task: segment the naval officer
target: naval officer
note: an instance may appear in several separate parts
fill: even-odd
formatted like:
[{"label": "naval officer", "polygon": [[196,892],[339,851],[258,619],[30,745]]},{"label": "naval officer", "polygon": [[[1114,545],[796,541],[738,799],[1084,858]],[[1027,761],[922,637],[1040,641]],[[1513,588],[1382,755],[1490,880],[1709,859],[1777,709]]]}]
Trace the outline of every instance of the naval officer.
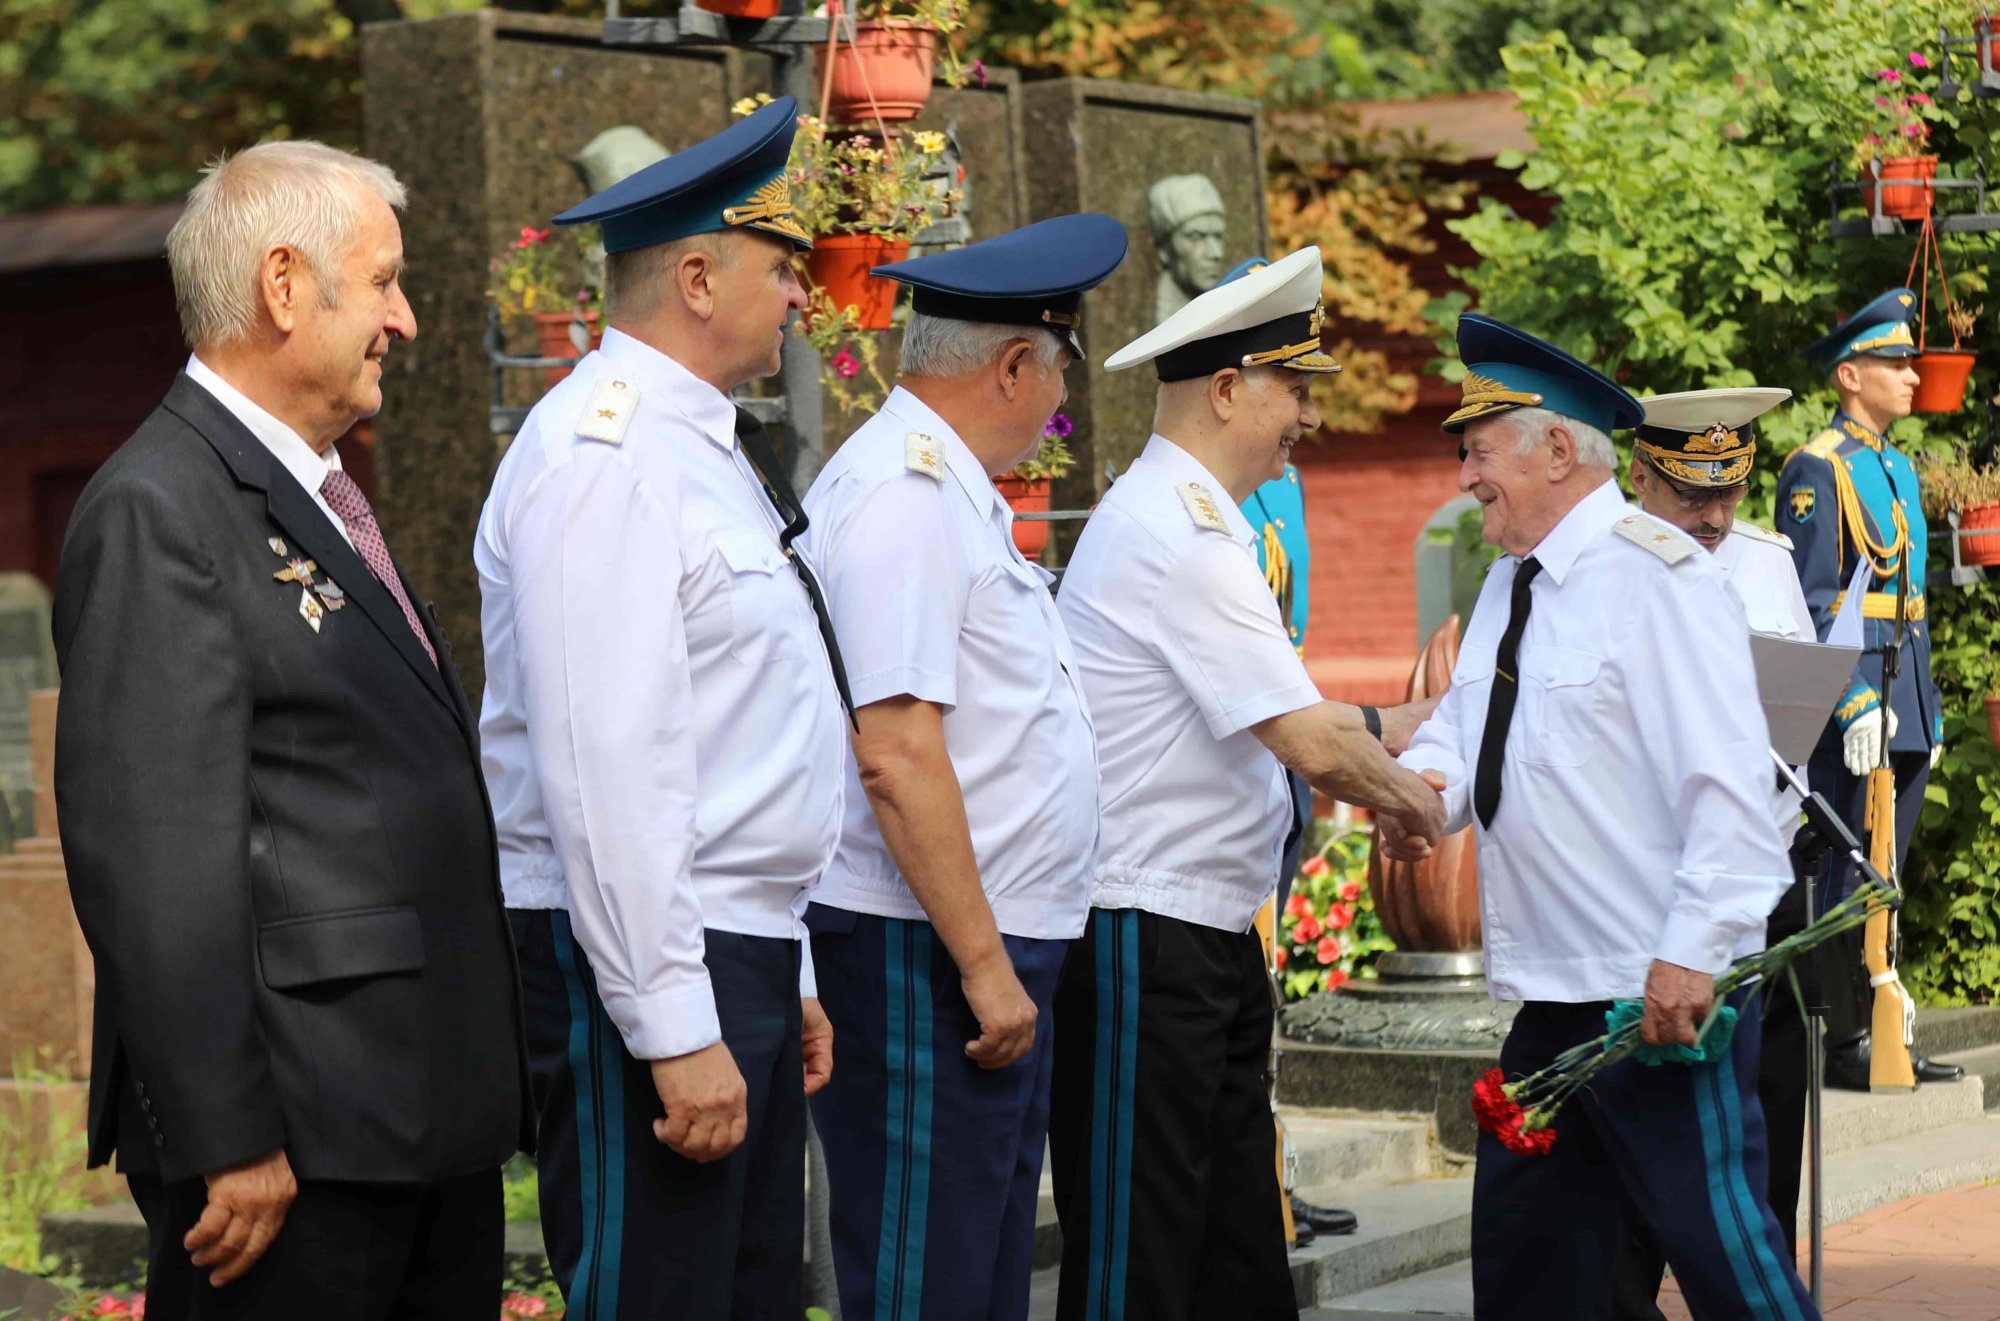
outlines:
[{"label": "naval officer", "polygon": [[807,494],[808,551],[823,571],[830,614],[845,646],[856,716],[841,842],[809,912],[819,986],[841,1046],[841,1070],[812,1103],[830,1174],[835,1262],[845,1315],[886,1321],[1021,1321],[1027,1314],[1052,1058],[1050,1010],[1065,952],[1084,927],[1098,835],[1098,757],[1074,659],[1044,571],[1015,548],[1011,512],[991,480],[1032,456],[1066,393],[1064,371],[1083,356],[1077,336],[1083,295],[1115,270],[1128,247],[1124,227],[1106,215],[1061,216],[959,249],[876,269],[913,290],[898,383],[880,410],[840,447]]},{"label": "naval officer", "polygon": [[[1927,528],[1914,463],[1886,439],[1893,422],[1910,415],[1917,377],[1909,361],[1918,353],[1909,326],[1917,298],[1909,289],[1894,289],[1874,300],[1806,351],[1837,391],[1839,405],[1828,428],[1789,456],[1778,478],[1776,527],[1790,537],[1802,587],[1822,636],[1831,625],[1857,564],[1865,558],[1872,570],[1863,604],[1865,650],[1810,765],[1814,784],[1863,841],[1867,775],[1882,763],[1885,740],[1895,787],[1895,867],[1900,874],[1930,773],[1942,751],[1941,697],[1931,675],[1925,604]],[[1828,945],[1826,1084],[1865,1092],[1869,1088],[1872,991],[1862,953],[1863,933],[1858,929]],[[1822,908],[1853,891],[1857,881],[1850,862],[1835,855],[1823,884]],[[1917,1082],[1953,1081],[1963,1076],[1962,1068],[1930,1061],[1911,1051]],[[1883,699],[1883,650],[1896,639],[1901,610],[1899,671]]]},{"label": "naval officer", "polygon": [[[1744,611],[1750,632],[1799,642],[1818,639],[1792,560],[1790,540],[1736,516],[1751,475],[1758,444],[1756,419],[1791,396],[1786,389],[1752,387],[1688,391],[1645,398],[1627,476],[1639,507],[1687,533],[1712,556]],[[1793,1257],[1803,1151],[1808,1055],[1804,1011],[1787,979],[1766,987],[1757,1089],[1769,1140],[1768,1199]],[[1655,1319],[1664,1259],[1652,1234],[1637,1225],[1619,1265],[1617,1314],[1622,1318]],[[1805,887],[1817,873],[1820,850],[1809,835],[1792,853],[1794,879],[1766,925],[1767,945],[1803,930],[1807,908]],[[1783,841],[1790,847],[1800,830],[1800,799],[1780,780],[1771,789],[1772,810]]]},{"label": "naval officer", "polygon": [[795,1319],[801,1314],[805,1097],[831,1070],[831,1032],[813,997],[802,922],[808,895],[832,855],[840,824],[844,731],[839,660],[810,568],[791,543],[803,524],[760,427],[730,401],[730,390],[777,370],[787,319],[806,301],[792,259],[811,242],[792,215],[784,175],[796,108],[786,97],[557,217],[557,224],[602,224],[610,327],[601,346],[540,401],[502,460],[476,533],[488,675],[481,730],[525,988],[540,1125],[541,1222],[573,1318]]},{"label": "naval officer", "polygon": [[[1498,321],[1468,313],[1457,325],[1465,396],[1445,428],[1461,434],[1461,487],[1481,502],[1484,539],[1506,552],[1488,572],[1446,696],[1400,759],[1407,768],[1441,774],[1450,831],[1476,823],[1487,978],[1495,1000],[1523,1001],[1500,1055],[1508,1079],[1530,1077],[1568,1049],[1602,1035],[1612,1001],[1643,998],[1642,1037],[1647,1044],[1690,1044],[1713,1007],[1712,979],[1736,957],[1762,948],[1765,922],[1791,878],[1771,807],[1767,728],[1758,702],[1745,617],[1712,557],[1680,529],[1629,507],[1618,494],[1609,431],[1639,422],[1640,405],[1617,384],[1553,346]],[[1755,1090],[1759,1037],[1757,1000],[1736,996],[1740,1027],[1709,1063],[1647,1067],[1630,1057],[1608,1067],[1558,1115],[1552,1151],[1522,1156],[1482,1131],[1473,1198],[1474,1308],[1483,1321],[1603,1316],[1612,1301],[1614,1260],[1627,1227],[1642,1218],[1661,1242],[1695,1318],[1815,1317],[1764,1197],[1764,1130]],[[1402,861],[1427,855],[1391,817],[1381,824],[1383,851]]]},{"label": "naval officer", "polygon": [[1324,792],[1401,818],[1412,833],[1441,838],[1436,791],[1394,764],[1377,740],[1383,716],[1321,700],[1290,640],[1252,552],[1253,534],[1237,505],[1282,470],[1289,448],[1319,423],[1309,392],[1314,375],[1338,370],[1320,348],[1322,266],[1310,246],[1198,297],[1107,362],[1113,371],[1152,363],[1160,379],[1153,433],[1140,457],[1111,488],[1083,532],[1059,596],[1098,737],[1103,817],[1090,920],[1067,960],[1056,1002],[1057,1054],[1051,1145],[1064,1245],[1057,1315],[1068,1321],[1294,1318],[1264,1073],[1274,1024],[1269,984],[1252,917],[1272,892],[1291,807],[1282,770],[1296,768]]}]

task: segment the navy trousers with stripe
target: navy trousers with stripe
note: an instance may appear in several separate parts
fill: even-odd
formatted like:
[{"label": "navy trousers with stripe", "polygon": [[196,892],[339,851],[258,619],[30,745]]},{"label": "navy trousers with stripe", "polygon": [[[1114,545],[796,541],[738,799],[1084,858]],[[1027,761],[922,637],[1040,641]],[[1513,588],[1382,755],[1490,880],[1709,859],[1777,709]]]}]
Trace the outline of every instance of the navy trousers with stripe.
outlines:
[{"label": "navy trousers with stripe", "polygon": [[1072,945],[1056,1001],[1056,1057],[1050,1142],[1063,1252],[1057,1314],[1061,1321],[1291,1321],[1299,1315],[1287,1261],[1267,1086],[1274,1009],[1260,943],[1254,932],[1229,932],[1138,910],[1093,910],[1084,936]]},{"label": "navy trousers with stripe", "polygon": [[831,1080],[810,1102],[827,1160],[836,1269],[844,1321],[1024,1321],[1028,1308],[1036,1209],[1047,1126],[1052,1052],[1052,1003],[1068,942],[1003,936],[1018,978],[1040,1012],[1035,1045],[1027,1055],[1004,1069],[985,1071],[966,1058],[963,1047],[980,1036],[955,964],[928,923],[870,916],[814,904],[808,912],[820,999],[834,1026],[836,1064]]},{"label": "navy trousers with stripe", "polygon": [[[1787,1240],[1766,1203],[1766,1134],[1757,1096],[1761,1017],[1758,998],[1733,998],[1741,1016],[1729,1053],[1711,1064],[1647,1066],[1629,1059],[1600,1072],[1593,1086],[1572,1098],[1556,1120],[1557,1141],[1549,1154],[1525,1156],[1507,1152],[1491,1134],[1480,1134],[1474,1191],[1473,1254],[1475,1313],[1481,1321],[1591,1321],[1612,1316],[1613,1269],[1628,1229],[1643,1221],[1663,1249],[1695,1321],[1811,1321],[1819,1316],[1787,1252]],[[1606,1004],[1523,1004],[1502,1050],[1501,1065],[1510,1079],[1530,1075],[1571,1046],[1603,1033]]]},{"label": "navy trousers with stripe", "polygon": [[574,1321],[797,1321],[803,1312],[805,1126],[797,941],[708,931],[705,955],[724,1038],[747,1085],[747,1134],[737,1151],[709,1165],[688,1161],[655,1139],[651,1123],[664,1115],[647,1063],[631,1058],[599,1000],[590,966],[562,911],[510,910],[523,984],[532,1083],[539,1115],[540,1216],[550,1265]]}]

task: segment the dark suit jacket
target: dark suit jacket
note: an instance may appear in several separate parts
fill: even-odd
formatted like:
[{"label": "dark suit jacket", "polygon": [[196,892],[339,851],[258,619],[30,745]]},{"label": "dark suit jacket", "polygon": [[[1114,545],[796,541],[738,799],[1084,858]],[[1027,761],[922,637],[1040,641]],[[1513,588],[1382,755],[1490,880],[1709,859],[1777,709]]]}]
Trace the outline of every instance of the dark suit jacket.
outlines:
[{"label": "dark suit jacket", "polygon": [[[532,1138],[517,976],[498,885],[497,854],[472,715],[433,620],[426,623],[442,664],[434,667],[391,597],[285,467],[204,389],[181,375],[161,406],[88,484],[67,531],[53,608],[62,677],[54,773],[71,894],[97,970],[89,1161],[179,1180],[284,1148],[299,1178],[425,1182],[494,1166]],[[348,604],[311,627],[300,611],[301,585],[275,579],[290,557],[311,557]]]}]

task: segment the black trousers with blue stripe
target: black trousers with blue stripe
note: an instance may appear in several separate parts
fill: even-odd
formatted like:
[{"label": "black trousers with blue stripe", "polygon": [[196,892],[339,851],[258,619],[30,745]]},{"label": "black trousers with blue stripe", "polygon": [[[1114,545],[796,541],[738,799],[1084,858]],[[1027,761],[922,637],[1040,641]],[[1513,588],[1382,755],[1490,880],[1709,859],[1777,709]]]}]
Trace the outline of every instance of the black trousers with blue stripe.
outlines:
[{"label": "black trousers with blue stripe", "polygon": [[632,1059],[602,1007],[591,968],[562,911],[510,910],[523,984],[531,1075],[539,1116],[538,1169],[542,1228],[550,1265],[574,1321],[798,1321],[803,1312],[805,1130],[798,941],[707,931],[705,956],[725,1041],[748,1088],[747,1131],[743,1145],[723,1160],[698,1165],[656,1140],[651,1125],[664,1114],[647,1062]]},{"label": "black trousers with blue stripe", "polygon": [[808,913],[821,1001],[835,1028],[836,1068],[810,1105],[827,1158],[836,1271],[845,1321],[1026,1321],[1037,1205],[1047,1126],[1052,1055],[1052,1003],[1069,942],[1002,937],[1017,975],[1040,1014],[1035,1045],[1025,1057],[1002,1070],[982,1070],[963,1054],[980,1029],[963,995],[959,971],[928,922],[874,917],[814,904]]},{"label": "black trousers with blue stripe", "polygon": [[[1819,1316],[1788,1255],[1786,1238],[1766,1203],[1766,1134],[1757,1096],[1761,1017],[1758,999],[1732,998],[1741,1016],[1729,1053],[1711,1064],[1647,1066],[1629,1059],[1609,1067],[1556,1118],[1557,1141],[1547,1155],[1509,1153],[1491,1134],[1480,1134],[1474,1191],[1473,1264],[1476,1315],[1482,1321],[1594,1321],[1612,1316],[1614,1271],[1623,1237],[1642,1221],[1661,1245],[1695,1321],[1808,1321]],[[1510,1080],[1543,1068],[1563,1050],[1603,1033],[1606,1004],[1524,1003],[1500,1055]]]},{"label": "black trousers with blue stripe", "polygon": [[1259,939],[1254,932],[1230,932],[1138,910],[1093,910],[1084,936],[1072,945],[1056,1001],[1056,1054],[1050,1144],[1063,1251],[1057,1316],[1063,1321],[1291,1321],[1299,1315],[1287,1260],[1266,1077],[1273,1027],[1271,993]]}]

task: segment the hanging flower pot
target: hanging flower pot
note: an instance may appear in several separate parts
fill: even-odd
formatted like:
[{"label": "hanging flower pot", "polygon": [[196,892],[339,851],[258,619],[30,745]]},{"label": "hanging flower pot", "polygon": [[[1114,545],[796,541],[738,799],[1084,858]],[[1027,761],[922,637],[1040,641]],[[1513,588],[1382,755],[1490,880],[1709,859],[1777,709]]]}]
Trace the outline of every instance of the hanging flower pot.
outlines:
[{"label": "hanging flower pot", "polygon": [[1049,540],[1049,523],[1043,519],[1024,521],[1017,517],[1024,512],[1046,513],[1050,510],[1052,482],[1048,477],[1028,479],[1007,475],[994,478],[994,485],[1017,516],[1011,527],[1015,545],[1029,561],[1039,560]]},{"label": "hanging flower pot", "polygon": [[776,17],[780,13],[781,0],[696,0],[697,8],[732,17],[756,19],[767,19]]},{"label": "hanging flower pot", "polygon": [[[1935,190],[1927,181],[1935,178],[1939,157],[1923,155],[1885,158],[1879,161],[1881,173],[1881,211],[1884,216],[1909,220],[1921,220],[1931,215],[1934,204]],[[1877,189],[1873,175],[1863,170],[1861,196],[1864,207],[1873,215]],[[1919,180],[1925,183],[1897,183],[1893,180]]]},{"label": "hanging flower pot", "polygon": [[932,90],[937,34],[932,28],[903,21],[857,22],[853,42],[837,42],[834,49],[830,83],[826,66],[826,48],[819,48],[819,79],[828,89],[827,118],[835,123],[900,122],[915,118],[928,102]]},{"label": "hanging flower pot", "polygon": [[[2000,502],[1964,508],[1960,514],[1959,531],[1961,535],[1959,546],[1960,559],[1965,565],[1991,566],[2000,565]],[[1964,537],[1962,533],[1975,531],[1985,532],[1991,535]],[[1989,711],[1993,700],[1989,698]]]},{"label": "hanging flower pot", "polygon": [[2000,694],[1990,694],[1984,697],[1983,702],[1988,724],[1989,737],[1996,747],[2000,747]]},{"label": "hanging flower pot", "polygon": [[1963,403],[1965,387],[1976,357],[1973,352],[1962,350],[1925,350],[1914,359],[1913,365],[1919,377],[1913,404],[1914,411],[1928,413],[1950,413],[1959,411]]},{"label": "hanging flower pot", "polygon": [[[566,357],[576,359],[582,356],[571,337],[571,330],[577,315],[566,311],[533,313],[533,318],[539,344],[539,356],[550,358]],[[603,332],[597,311],[586,311],[581,315],[589,330],[591,349],[600,347]],[[552,387],[564,380],[572,372],[570,367],[544,367],[545,385]]]},{"label": "hanging flower pot", "polygon": [[818,238],[805,263],[812,285],[826,292],[834,307],[855,306],[861,329],[882,330],[890,328],[897,286],[893,281],[873,278],[870,273],[875,266],[901,261],[911,245],[905,241],[892,241],[874,233],[855,235],[834,235]]}]

